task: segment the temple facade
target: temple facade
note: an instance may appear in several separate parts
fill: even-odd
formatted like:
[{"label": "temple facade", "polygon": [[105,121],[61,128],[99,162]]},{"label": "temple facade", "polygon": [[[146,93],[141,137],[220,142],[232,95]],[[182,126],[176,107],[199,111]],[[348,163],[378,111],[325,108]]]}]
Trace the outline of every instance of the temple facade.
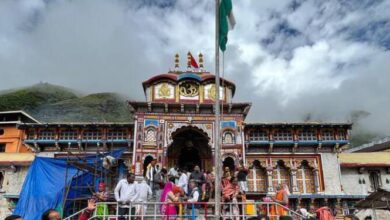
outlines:
[{"label": "temple facade", "polygon": [[[252,103],[237,103],[233,100],[236,87],[234,83],[224,79],[220,80],[219,96],[222,103],[220,125],[215,125],[214,104],[216,94],[215,75],[203,70],[202,62],[200,68],[194,70],[189,65],[185,71],[179,69],[177,64],[174,70],[155,76],[143,82],[145,97],[144,101],[128,101],[134,122],[112,123],[60,123],[46,123],[30,118],[6,124],[18,132],[17,144],[19,151],[13,151],[15,144],[5,145],[0,132],[0,146],[3,152],[28,152],[33,155],[53,157],[66,157],[70,155],[89,155],[121,148],[126,150],[114,171],[118,174],[115,178],[107,181],[111,187],[130,170],[137,175],[143,175],[148,164],[155,158],[160,167],[168,167],[176,166],[190,170],[197,164],[204,170],[214,171],[215,137],[222,138],[221,152],[223,165],[235,169],[242,163],[249,167],[248,183],[249,187],[248,197],[255,199],[274,194],[276,185],[286,183],[291,191],[290,200],[291,208],[328,205],[339,210],[348,209],[348,204],[365,197],[366,195],[343,185],[342,175],[351,173],[340,169],[350,169],[350,166],[340,166],[339,153],[349,146],[349,135],[352,125],[348,123],[322,123],[316,122],[294,123],[250,123],[245,121]],[[220,126],[222,134],[215,134],[215,126]],[[0,170],[4,180],[6,167]],[[5,167],[13,164],[11,160]],[[388,172],[387,164],[383,168]],[[346,188],[352,193],[345,193]]]}]

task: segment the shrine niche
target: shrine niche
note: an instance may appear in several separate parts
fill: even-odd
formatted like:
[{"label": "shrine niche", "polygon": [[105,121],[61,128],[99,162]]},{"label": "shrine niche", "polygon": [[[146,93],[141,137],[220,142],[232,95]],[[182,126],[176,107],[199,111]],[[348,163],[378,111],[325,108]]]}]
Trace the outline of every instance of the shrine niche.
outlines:
[{"label": "shrine niche", "polygon": [[[204,99],[207,100],[215,101],[216,97],[216,88],[215,84],[208,84],[204,85]],[[220,100],[224,100],[224,89],[221,85],[219,95]]]},{"label": "shrine niche", "polygon": [[187,99],[194,100],[199,99],[199,83],[198,83],[195,81],[184,81],[180,83],[179,84],[179,89],[180,99]]},{"label": "shrine niche", "polygon": [[228,130],[224,132],[222,136],[222,143],[225,144],[235,144],[235,136],[233,132],[233,131]]},{"label": "shrine niche", "polygon": [[161,99],[174,99],[175,97],[175,86],[169,83],[165,82],[158,84],[154,87],[154,97],[156,100]]}]

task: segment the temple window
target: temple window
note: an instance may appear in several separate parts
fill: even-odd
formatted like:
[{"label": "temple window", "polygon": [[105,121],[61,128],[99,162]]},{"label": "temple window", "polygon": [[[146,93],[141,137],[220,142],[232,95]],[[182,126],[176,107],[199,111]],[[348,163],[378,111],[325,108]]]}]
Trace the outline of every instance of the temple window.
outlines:
[{"label": "temple window", "polygon": [[311,130],[304,130],[299,133],[299,140],[302,141],[313,141],[317,140],[317,137],[315,132]]},{"label": "temple window", "polygon": [[27,140],[31,140],[34,139],[35,135],[35,131],[33,130],[27,130],[26,135],[27,133],[26,138]]},{"label": "temple window", "polygon": [[226,131],[225,133],[224,131],[222,142],[224,144],[234,144],[235,140],[234,142],[234,136],[232,132],[230,131]]},{"label": "temple window", "polygon": [[276,188],[276,186],[281,185],[279,184],[283,185],[286,184],[289,188],[290,186],[290,176],[288,170],[285,166],[283,161],[278,161],[276,168],[273,169],[273,187]]},{"label": "temple window", "polygon": [[269,140],[268,135],[267,133],[261,130],[252,130],[249,134],[249,140],[252,141],[267,141]]},{"label": "temple window", "polygon": [[300,193],[305,194],[310,193],[314,193],[315,191],[315,186],[313,169],[308,165],[307,161],[303,161],[300,167],[298,168],[297,173],[297,183]]},{"label": "temple window", "polygon": [[247,179],[248,181],[248,187],[250,192],[266,192],[266,184],[267,186],[266,177],[266,173],[265,168],[261,167],[260,163],[258,160],[254,160],[253,163],[254,164],[250,167]]},{"label": "temple window", "polygon": [[345,131],[338,131],[338,140],[346,140],[346,135]]},{"label": "temple window", "polygon": [[45,131],[41,131],[39,134],[38,139],[41,140],[53,140],[55,139],[55,135],[54,131],[50,130],[43,130]]},{"label": "temple window", "polygon": [[145,142],[156,142],[156,129],[154,128],[148,128],[145,133]]},{"label": "temple window", "polygon": [[325,141],[335,140],[334,135],[332,130],[326,130],[322,132],[322,140]]},{"label": "temple window", "polygon": [[291,131],[289,130],[277,130],[274,134],[274,140],[277,141],[291,141],[293,140],[293,136]]},{"label": "temple window", "polygon": [[369,173],[369,177],[371,185],[371,187],[372,191],[376,191],[380,188],[382,184],[381,185],[380,172],[378,171],[370,171]]},{"label": "temple window", "polygon": [[107,134],[107,140],[115,140],[126,139],[126,132],[123,130],[110,130]]},{"label": "temple window", "polygon": [[87,140],[97,140],[102,138],[102,132],[97,130],[88,130],[83,133],[83,138]]},{"label": "temple window", "polygon": [[6,150],[6,144],[2,143],[0,143],[0,152],[5,152]]},{"label": "temple window", "polygon": [[76,131],[72,130],[65,130],[67,131],[62,131],[60,134],[60,139],[63,140],[74,140],[78,139],[78,135]]}]

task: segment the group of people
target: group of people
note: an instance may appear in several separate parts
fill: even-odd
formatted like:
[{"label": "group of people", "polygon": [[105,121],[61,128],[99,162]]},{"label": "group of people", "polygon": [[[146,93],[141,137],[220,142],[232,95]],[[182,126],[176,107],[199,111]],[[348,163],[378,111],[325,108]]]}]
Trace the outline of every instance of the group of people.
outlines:
[{"label": "group of people", "polygon": [[[118,181],[114,191],[115,199],[118,204],[118,219],[128,219],[131,215],[133,220],[147,213],[147,204],[152,198],[159,203],[157,212],[165,220],[173,220],[181,219],[186,216],[196,216],[196,219],[204,219],[204,216],[200,214],[200,209],[207,207],[205,203],[214,200],[215,177],[212,171],[201,171],[199,166],[195,165],[192,172],[188,172],[184,169],[180,169],[173,167],[168,170],[165,168],[159,168],[155,160],[147,166],[144,177],[136,182],[134,173],[128,173],[126,178]],[[233,170],[228,167],[224,167],[221,183],[222,209],[222,214],[227,219],[241,219],[240,216],[244,216],[242,203],[246,201],[246,194],[248,191],[247,176],[249,171],[242,163],[238,169]],[[283,216],[287,214],[289,190],[286,184],[281,184],[276,187],[276,194],[272,197],[265,197],[263,202],[275,202],[280,204],[266,207],[256,207],[259,216]],[[103,202],[107,201],[109,196],[104,183],[100,183],[97,191],[88,202],[88,206],[81,214],[78,219],[85,220],[89,218],[94,211],[98,216],[109,215],[109,208],[104,203],[96,204],[96,202]],[[49,208],[42,216],[42,220],[60,220],[60,214],[55,210]],[[6,218],[6,220],[22,220],[20,216],[13,215]]]},{"label": "group of people", "polygon": [[[153,194],[160,202],[165,203],[188,204],[184,202],[198,202],[191,211],[194,214],[199,218],[203,218],[199,214],[199,207],[201,207],[202,202],[208,202],[214,198],[215,181],[215,177],[213,173],[209,171],[201,171],[199,166],[195,165],[192,172],[188,172],[184,169],[178,169],[177,167],[173,167],[168,170],[163,168],[159,171],[156,165],[156,161],[152,161],[147,167],[145,174],[146,179],[153,191]],[[238,205],[227,205],[223,206],[222,212],[224,216],[229,216],[229,214],[235,216],[239,219],[238,215],[242,215],[245,213],[240,213],[240,202],[245,202],[248,190],[247,177],[249,170],[245,167],[242,164],[236,171],[228,167],[224,167],[224,174],[221,182],[222,202],[231,204],[232,203]],[[180,207],[180,205],[161,205],[161,214],[169,216],[185,213],[185,207]],[[280,202],[285,201],[281,197]],[[172,216],[170,219],[175,219]]]},{"label": "group of people", "polygon": [[157,170],[156,161],[152,161],[147,167],[145,177],[152,190],[152,194],[156,201],[161,202],[160,209],[160,214],[164,216],[163,219],[177,219],[177,216],[192,215],[196,216],[197,219],[204,219],[199,213],[202,202],[208,202],[213,194],[214,184],[214,175],[210,172],[201,171],[199,166],[195,165],[192,172],[188,172],[184,169],[178,169],[177,167],[173,167],[168,170],[164,168]]},{"label": "group of people", "polygon": [[[158,209],[159,214],[163,216],[163,219],[169,220],[178,218],[177,216],[183,216],[189,214],[187,211],[201,219],[199,212],[200,206],[198,202],[208,202],[213,188],[212,184],[214,180],[211,172],[202,172],[198,166],[194,167],[192,173],[185,170],[174,167],[168,170],[165,168],[158,169],[155,159],[147,167],[144,178],[141,182],[135,182],[135,174],[128,174],[127,178],[119,181],[114,191],[116,201],[118,202],[119,208],[118,212],[119,216],[140,216],[146,213],[147,207],[147,203],[150,198],[154,198],[156,202],[160,202]],[[189,205],[183,205],[190,203],[195,204],[190,207]]]}]

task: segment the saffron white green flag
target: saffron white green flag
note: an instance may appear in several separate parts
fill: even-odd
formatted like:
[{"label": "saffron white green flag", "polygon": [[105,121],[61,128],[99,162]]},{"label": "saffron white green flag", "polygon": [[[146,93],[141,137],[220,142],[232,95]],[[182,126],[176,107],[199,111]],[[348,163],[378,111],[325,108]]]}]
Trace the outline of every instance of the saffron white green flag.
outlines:
[{"label": "saffron white green flag", "polygon": [[229,29],[233,29],[236,23],[234,17],[232,9],[232,4],[231,0],[221,0],[219,11],[220,14],[219,19],[219,45],[221,50],[224,51],[226,50],[226,46],[228,39],[228,33]]}]

